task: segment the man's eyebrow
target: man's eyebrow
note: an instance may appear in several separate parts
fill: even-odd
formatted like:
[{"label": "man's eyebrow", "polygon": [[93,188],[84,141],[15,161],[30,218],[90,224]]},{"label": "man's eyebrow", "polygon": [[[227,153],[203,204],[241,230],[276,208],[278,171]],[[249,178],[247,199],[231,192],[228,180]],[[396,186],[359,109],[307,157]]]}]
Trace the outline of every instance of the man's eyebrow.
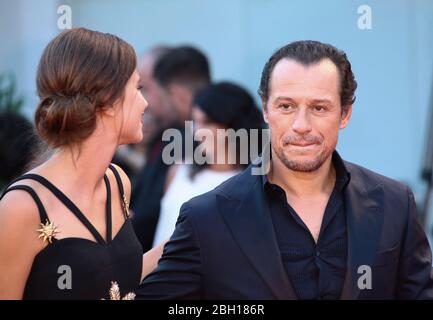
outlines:
[{"label": "man's eyebrow", "polygon": [[[318,103],[324,103],[331,104],[332,102],[331,100],[327,99],[314,99],[312,100],[308,100],[309,104]],[[287,101],[294,102],[296,101],[292,98],[287,96],[279,96],[274,99],[274,102],[283,101]]]},{"label": "man's eyebrow", "polygon": [[[308,105],[311,105],[319,103],[332,104],[332,101],[328,99],[311,99],[313,100],[308,100]],[[287,96],[279,96],[275,98],[273,102],[276,103],[282,101],[286,101],[296,103],[296,100]]]},{"label": "man's eyebrow", "polygon": [[283,101],[289,101],[294,102],[295,100],[287,96],[279,96],[275,98],[274,101],[274,102]]},{"label": "man's eyebrow", "polygon": [[326,103],[331,104],[332,102],[331,100],[325,99],[315,99],[311,100],[311,103]]}]

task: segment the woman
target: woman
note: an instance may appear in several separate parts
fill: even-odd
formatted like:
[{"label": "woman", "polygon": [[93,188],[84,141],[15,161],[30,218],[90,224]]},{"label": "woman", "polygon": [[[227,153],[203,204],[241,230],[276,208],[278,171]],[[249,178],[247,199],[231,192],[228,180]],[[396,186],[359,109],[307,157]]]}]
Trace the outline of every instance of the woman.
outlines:
[{"label": "woman", "polygon": [[[236,148],[229,147],[228,140],[218,138],[218,131],[229,132],[224,130],[232,129],[236,132],[243,129],[250,133],[250,129],[258,129],[259,135],[257,141],[251,141],[258,144],[257,152],[261,151],[261,130],[264,125],[262,115],[250,94],[240,86],[227,82],[222,82],[210,85],[198,93],[195,98],[192,114],[196,139],[199,141],[203,140],[198,147],[205,160],[203,165],[196,162],[192,165],[186,165],[172,166],[169,170],[166,185],[166,191],[161,201],[161,211],[156,230],[153,245],[159,245],[171,236],[174,230],[178,215],[182,204],[193,197],[211,190],[245,168],[249,163],[249,141],[236,142]],[[219,150],[224,150],[224,155],[218,153]]]},{"label": "woman", "polygon": [[123,297],[132,298],[129,294],[154,267],[161,253],[161,247],[144,255],[129,220],[128,205],[130,194],[130,181],[120,168],[110,163],[118,145],[139,142],[142,138],[142,116],[147,104],[140,92],[139,77],[136,71],[136,56],[132,46],[115,36],[80,28],[65,31],[52,40],[44,50],[37,70],[37,89],[40,100],[35,116],[35,124],[39,135],[54,150],[49,159],[12,183],[5,191],[0,202],[0,299],[95,299]]}]

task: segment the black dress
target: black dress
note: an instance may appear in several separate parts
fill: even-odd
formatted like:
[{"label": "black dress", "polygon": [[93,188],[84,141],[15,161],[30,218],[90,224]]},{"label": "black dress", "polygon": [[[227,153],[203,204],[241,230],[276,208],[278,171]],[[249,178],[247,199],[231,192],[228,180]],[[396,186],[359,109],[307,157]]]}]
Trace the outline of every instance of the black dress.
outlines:
[{"label": "black dress", "polygon": [[[135,234],[127,212],[126,203],[121,203],[124,209],[125,221],[113,240],[112,237],[111,189],[107,176],[103,175],[107,190],[106,213],[107,232],[105,241],[95,228],[73,202],[62,192],[42,176],[33,174],[26,174],[13,181],[10,185],[20,180],[31,179],[40,183],[48,189],[75,215],[92,234],[96,241],[74,237],[59,239],[52,238],[52,242],[50,243],[36,255],[25,287],[23,299],[110,299],[109,291],[115,281],[118,285],[121,298],[137,288],[141,280],[142,264],[142,248]],[[41,221],[41,226],[47,226],[51,223],[37,194],[31,187],[24,185],[16,185],[6,189],[0,197],[0,201],[6,192],[13,190],[22,190],[28,192],[37,204]],[[122,183],[119,175],[115,168],[110,165],[118,183],[121,199],[125,199]],[[45,235],[40,230],[40,236]]]}]

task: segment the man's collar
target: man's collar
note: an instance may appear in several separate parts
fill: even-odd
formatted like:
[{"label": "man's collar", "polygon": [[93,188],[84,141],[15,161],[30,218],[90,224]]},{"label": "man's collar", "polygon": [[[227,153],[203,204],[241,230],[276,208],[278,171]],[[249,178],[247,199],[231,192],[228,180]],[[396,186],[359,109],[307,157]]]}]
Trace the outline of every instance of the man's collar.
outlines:
[{"label": "man's collar", "polygon": [[337,151],[334,151],[332,157],[332,162],[336,171],[336,184],[335,184],[338,189],[338,191],[342,191],[348,184],[350,181],[350,177],[351,179],[350,173],[344,163],[344,162],[341,157]]}]

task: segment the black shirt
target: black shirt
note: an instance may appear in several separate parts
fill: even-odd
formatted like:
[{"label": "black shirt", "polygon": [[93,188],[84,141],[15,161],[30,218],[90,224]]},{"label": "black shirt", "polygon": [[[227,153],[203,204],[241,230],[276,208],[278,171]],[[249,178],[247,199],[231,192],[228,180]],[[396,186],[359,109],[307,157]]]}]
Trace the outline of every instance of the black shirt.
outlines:
[{"label": "black shirt", "polygon": [[266,175],[263,175],[263,184],[283,264],[292,285],[299,299],[340,299],[346,269],[347,253],[347,235],[346,218],[344,206],[343,191],[350,180],[350,175],[347,171],[342,160],[336,151],[331,158],[336,171],[336,181],[324,213],[319,236],[316,244],[308,228],[295,211],[287,202],[285,193],[282,188],[269,182]]}]

